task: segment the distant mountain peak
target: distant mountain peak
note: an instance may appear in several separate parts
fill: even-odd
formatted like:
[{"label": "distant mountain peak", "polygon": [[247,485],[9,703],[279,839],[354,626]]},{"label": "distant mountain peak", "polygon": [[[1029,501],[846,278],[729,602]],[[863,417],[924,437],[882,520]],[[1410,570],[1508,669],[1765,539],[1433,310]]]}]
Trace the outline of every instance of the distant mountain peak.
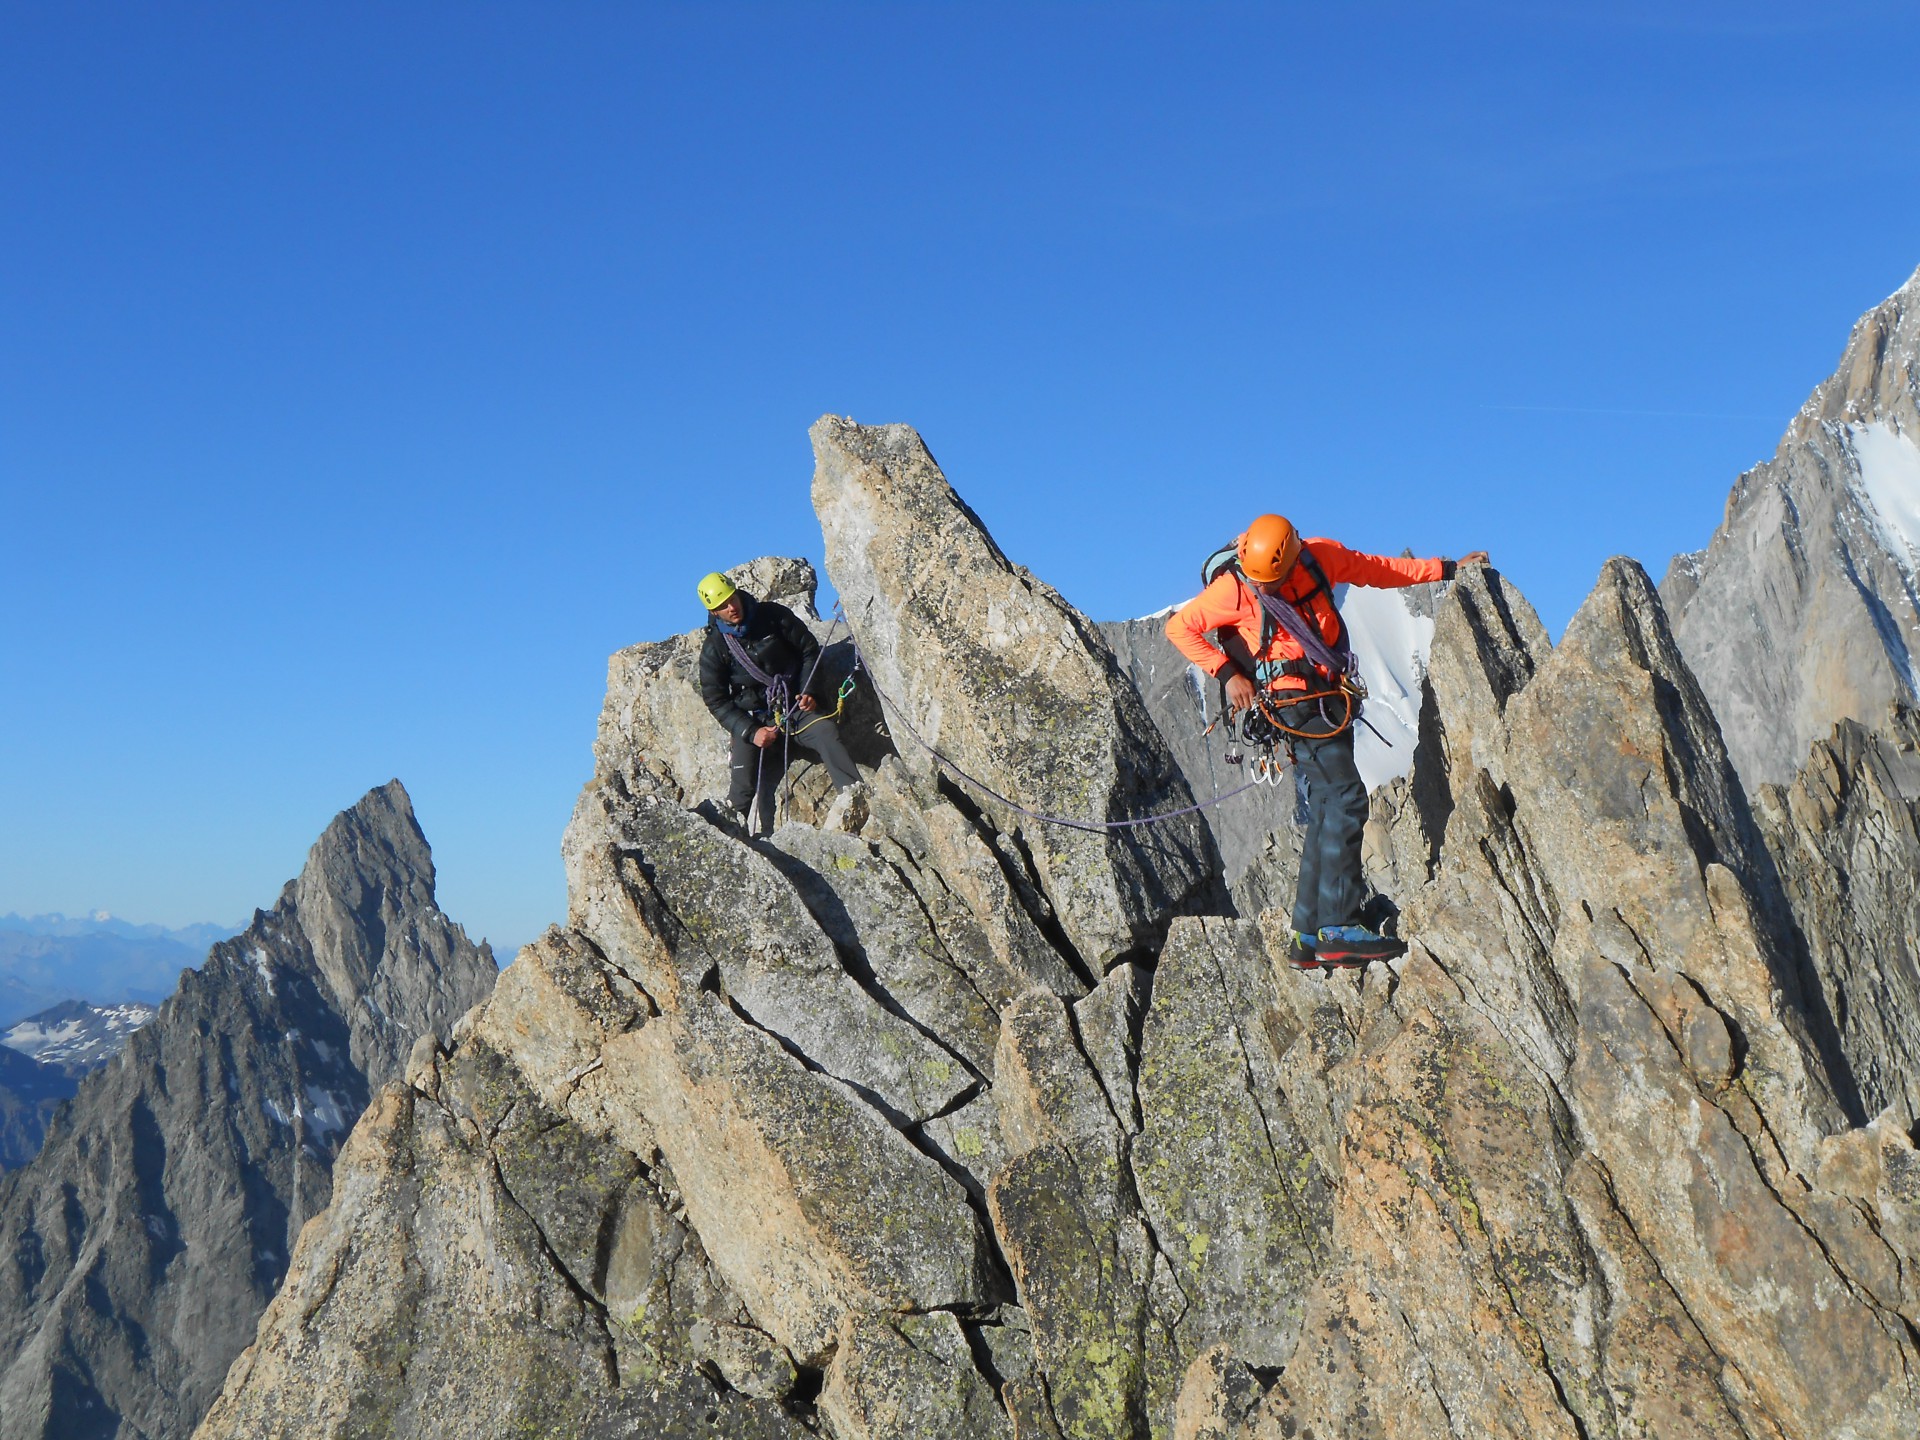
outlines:
[{"label": "distant mountain peak", "polygon": [[1834,373],[1814,390],[1782,443],[1782,448],[1809,439],[1810,428],[1824,422],[1886,422],[1907,433],[1920,428],[1920,269],[1905,284],[1855,322]]},{"label": "distant mountain peak", "polygon": [[[396,780],[374,790],[329,823],[299,876],[238,935],[220,940],[128,1044],[122,1059],[87,1076],[50,1131],[43,1150],[0,1188],[0,1252],[31,1258],[0,1273],[0,1358],[1,1434],[58,1434],[182,1436],[190,1433],[279,1281],[303,1223],[328,1203],[333,1158],[372,1092],[398,1076],[416,1040],[445,1028],[490,991],[498,973],[491,956],[433,906],[431,857],[404,789]],[[35,1043],[62,1044],[77,1018],[91,1012],[114,1024],[114,1011],[65,1004],[34,1018]]]},{"label": "distant mountain peak", "polygon": [[1722,523],[1704,552],[1677,559],[1661,588],[1677,640],[1712,705],[1735,763],[1746,784],[1790,781],[1815,742],[1845,718],[1880,727],[1893,703],[1920,700],[1920,270],[1853,325],[1838,363],[1794,417],[1771,460],[1738,477]]}]

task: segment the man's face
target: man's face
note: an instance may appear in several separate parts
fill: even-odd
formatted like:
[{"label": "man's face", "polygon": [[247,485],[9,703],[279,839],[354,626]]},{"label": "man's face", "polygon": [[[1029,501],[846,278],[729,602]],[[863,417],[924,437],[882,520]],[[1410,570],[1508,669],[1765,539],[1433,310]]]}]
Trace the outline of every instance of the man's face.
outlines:
[{"label": "man's face", "polygon": [[1276,596],[1281,596],[1287,577],[1291,572],[1291,567],[1287,574],[1283,574],[1279,579],[1272,581],[1253,581],[1254,588],[1261,593]]},{"label": "man's face", "polygon": [[737,592],[712,612],[726,623],[734,625],[740,624],[744,613],[744,600]]}]

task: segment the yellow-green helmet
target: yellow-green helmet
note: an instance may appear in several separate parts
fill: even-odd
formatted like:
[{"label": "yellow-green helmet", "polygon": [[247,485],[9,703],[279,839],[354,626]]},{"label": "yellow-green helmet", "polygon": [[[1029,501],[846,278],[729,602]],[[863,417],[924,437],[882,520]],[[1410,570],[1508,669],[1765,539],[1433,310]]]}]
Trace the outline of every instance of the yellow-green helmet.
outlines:
[{"label": "yellow-green helmet", "polygon": [[704,607],[711,611],[725,604],[737,592],[737,587],[721,573],[715,572],[707,575],[698,582],[697,594]]}]

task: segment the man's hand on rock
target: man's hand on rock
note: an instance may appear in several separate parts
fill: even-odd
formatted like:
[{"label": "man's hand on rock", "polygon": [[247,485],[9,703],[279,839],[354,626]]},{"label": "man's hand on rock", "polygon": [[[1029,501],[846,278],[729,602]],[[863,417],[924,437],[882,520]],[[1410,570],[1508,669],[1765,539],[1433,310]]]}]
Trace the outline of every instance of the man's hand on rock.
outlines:
[{"label": "man's hand on rock", "polygon": [[802,693],[795,701],[796,708],[804,712],[812,712],[817,708],[817,702],[814,696],[809,693]]},{"label": "man's hand on rock", "polygon": [[753,742],[757,747],[764,748],[773,743],[778,737],[780,733],[777,727],[768,724],[756,730],[752,737]]},{"label": "man's hand on rock", "polygon": [[1252,707],[1255,702],[1255,688],[1251,680],[1244,673],[1237,671],[1226,680],[1225,688],[1229,707],[1235,711],[1245,710]]},{"label": "man's hand on rock", "polygon": [[1490,557],[1488,552],[1484,550],[1476,550],[1465,555],[1456,563],[1460,566],[1480,564],[1490,564]]}]

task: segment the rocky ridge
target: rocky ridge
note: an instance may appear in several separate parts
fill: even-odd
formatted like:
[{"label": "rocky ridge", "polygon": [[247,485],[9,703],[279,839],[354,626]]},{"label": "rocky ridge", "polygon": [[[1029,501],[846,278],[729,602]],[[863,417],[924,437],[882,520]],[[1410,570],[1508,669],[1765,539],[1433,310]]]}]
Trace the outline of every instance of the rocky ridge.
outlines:
[{"label": "rocky ridge", "polygon": [[1844,718],[1879,726],[1890,705],[1920,700],[1920,270],[1904,286],[1856,322],[1835,373],[1816,388],[1785,433],[1772,459],[1741,476],[1729,496],[1724,519],[1704,551],[1675,558],[1661,587],[1678,643],[1715,709],[1737,769],[1748,785],[1791,782],[1813,744]]},{"label": "rocky ridge", "polygon": [[331,823],[272,910],[257,912],[245,932],[219,943],[112,1062],[84,1078],[32,1163],[0,1180],[0,1387],[0,1434],[6,1440],[184,1436],[191,1433],[281,1281],[300,1228],[329,1204],[334,1159],[373,1092],[400,1074],[408,1050],[487,996],[496,975],[490,952],[474,944],[434,906],[432,860],[405,791],[396,781],[373,791]]},{"label": "rocky ridge", "polygon": [[1413,770],[1376,793],[1367,849],[1375,882],[1398,897],[1414,946],[1394,966],[1307,976],[1279,959],[1283,921],[1230,916],[1219,849],[1202,823],[1056,833],[1006,803],[1093,820],[1141,818],[1188,804],[1192,790],[1102,632],[1001,554],[910,430],[828,418],[812,431],[828,567],[887,713],[863,757],[867,794],[752,844],[707,803],[718,740],[689,692],[689,636],[616,656],[595,766],[566,835],[569,918],[515,958],[492,998],[377,1095],[337,1161],[333,1204],[303,1231],[287,1279],[198,1433],[202,1436],[631,1436],[1036,1437],[1909,1436],[1920,1423],[1920,1167],[1909,1091],[1913,776],[1903,741],[1841,731],[1792,786],[1750,802],[1652,583],[1631,561],[1611,561],[1558,647],[1498,573],[1471,569],[1439,599]]}]

